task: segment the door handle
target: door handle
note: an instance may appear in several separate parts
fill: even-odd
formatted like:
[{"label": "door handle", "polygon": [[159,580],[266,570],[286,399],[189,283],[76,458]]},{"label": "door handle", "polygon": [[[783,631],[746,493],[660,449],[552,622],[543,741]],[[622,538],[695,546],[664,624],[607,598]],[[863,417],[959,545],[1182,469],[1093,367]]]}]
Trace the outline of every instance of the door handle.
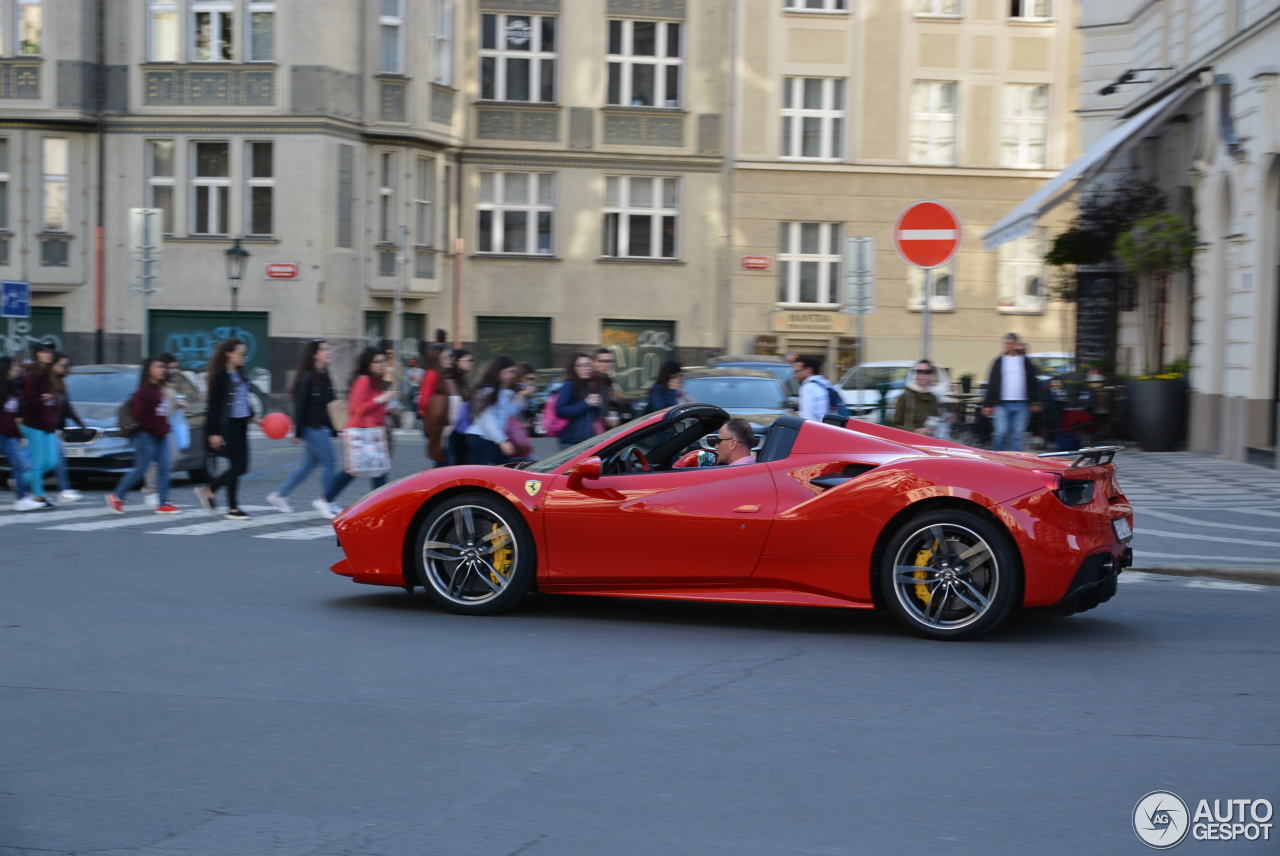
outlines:
[{"label": "door handle", "polygon": [[757,513],[761,510],[759,505],[743,505],[734,509],[734,513]]}]

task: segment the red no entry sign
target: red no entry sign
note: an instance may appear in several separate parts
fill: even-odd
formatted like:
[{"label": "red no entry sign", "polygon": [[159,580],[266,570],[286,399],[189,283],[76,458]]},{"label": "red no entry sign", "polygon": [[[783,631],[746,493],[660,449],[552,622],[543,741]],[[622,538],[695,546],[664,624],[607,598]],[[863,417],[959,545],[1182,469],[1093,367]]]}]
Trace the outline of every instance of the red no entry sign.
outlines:
[{"label": "red no entry sign", "polygon": [[934,201],[920,201],[908,206],[899,216],[895,224],[893,236],[895,249],[900,257],[909,264],[922,268],[935,268],[946,264],[956,255],[962,239],[962,229],[958,215],[947,205]]}]

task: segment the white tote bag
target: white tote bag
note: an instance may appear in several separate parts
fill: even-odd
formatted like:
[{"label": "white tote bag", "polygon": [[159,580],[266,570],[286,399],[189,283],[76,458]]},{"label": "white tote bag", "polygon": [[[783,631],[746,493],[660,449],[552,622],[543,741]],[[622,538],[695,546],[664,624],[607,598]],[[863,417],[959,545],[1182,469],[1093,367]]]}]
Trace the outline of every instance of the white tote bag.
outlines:
[{"label": "white tote bag", "polygon": [[388,440],[385,428],[379,427],[356,428],[348,427],[343,431],[344,459],[344,470],[356,477],[378,477],[389,472],[391,465]]}]

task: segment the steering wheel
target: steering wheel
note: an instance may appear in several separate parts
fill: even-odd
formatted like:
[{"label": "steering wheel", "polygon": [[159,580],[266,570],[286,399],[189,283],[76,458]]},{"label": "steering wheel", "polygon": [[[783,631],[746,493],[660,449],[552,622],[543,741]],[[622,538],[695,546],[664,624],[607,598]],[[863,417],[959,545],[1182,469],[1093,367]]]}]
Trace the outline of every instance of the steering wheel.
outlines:
[{"label": "steering wheel", "polygon": [[632,446],[625,453],[623,457],[626,467],[627,472],[650,472],[652,467],[649,461],[643,452],[637,446]]}]

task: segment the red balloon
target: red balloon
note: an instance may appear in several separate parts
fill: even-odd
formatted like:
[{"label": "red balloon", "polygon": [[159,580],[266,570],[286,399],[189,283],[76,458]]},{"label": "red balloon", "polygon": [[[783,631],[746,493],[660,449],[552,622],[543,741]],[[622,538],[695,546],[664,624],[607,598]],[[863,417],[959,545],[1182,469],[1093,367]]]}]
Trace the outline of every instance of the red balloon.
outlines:
[{"label": "red balloon", "polygon": [[285,414],[276,412],[266,415],[262,420],[261,426],[264,434],[270,439],[277,440],[286,437],[292,429],[291,419]]}]

